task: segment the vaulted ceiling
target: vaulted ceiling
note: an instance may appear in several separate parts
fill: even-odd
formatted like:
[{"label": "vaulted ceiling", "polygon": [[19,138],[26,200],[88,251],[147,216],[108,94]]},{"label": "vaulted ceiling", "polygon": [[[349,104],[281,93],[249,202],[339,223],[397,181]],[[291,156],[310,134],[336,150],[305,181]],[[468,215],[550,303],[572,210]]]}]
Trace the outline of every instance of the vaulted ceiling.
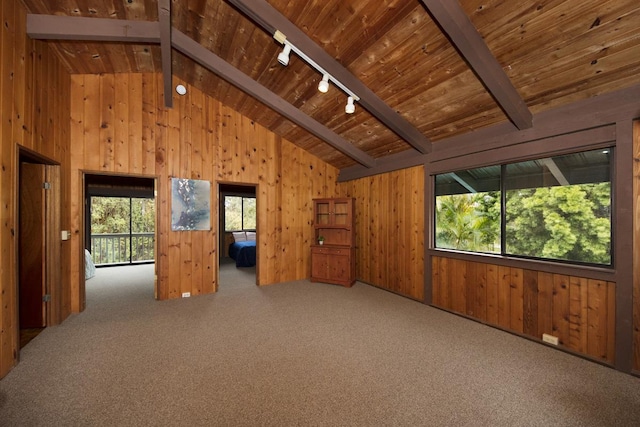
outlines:
[{"label": "vaulted ceiling", "polygon": [[[449,137],[503,122],[511,122],[519,128],[531,127],[531,116],[552,108],[640,83],[640,3],[636,0],[520,0],[340,0],[304,1],[282,0],[159,0],[132,0],[22,0],[32,14],[162,22],[163,2],[169,10],[173,35],[187,36],[172,47],[171,68],[174,75],[340,169],[408,150],[421,153]],[[163,72],[163,45],[165,61],[168,44],[133,42],[49,40],[71,73]],[[274,30],[282,31],[290,41],[359,96],[354,114],[345,114],[346,94],[332,83],[327,94],[316,90],[322,75],[293,52],[288,67],[281,66],[276,59],[284,46],[273,38]],[[252,88],[268,95],[260,101],[216,74],[201,61],[194,60],[194,51],[186,41],[194,41],[218,57],[258,84]],[[280,98],[310,119],[311,127],[287,113],[287,108],[278,109]],[[336,149],[336,140],[351,150]]]}]

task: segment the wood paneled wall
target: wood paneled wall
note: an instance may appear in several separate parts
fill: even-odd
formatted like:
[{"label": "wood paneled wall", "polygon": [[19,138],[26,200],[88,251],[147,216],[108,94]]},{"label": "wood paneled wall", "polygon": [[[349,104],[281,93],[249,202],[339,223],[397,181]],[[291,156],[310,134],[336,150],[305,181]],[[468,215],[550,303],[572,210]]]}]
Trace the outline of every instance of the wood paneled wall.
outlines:
[{"label": "wood paneled wall", "polygon": [[[26,35],[26,11],[21,3],[15,0],[3,0],[0,5],[0,95],[0,147],[1,153],[0,186],[1,193],[0,222],[0,377],[4,376],[17,362],[19,338],[17,308],[17,227],[18,221],[17,202],[18,154],[21,146],[49,162],[55,162],[61,165],[62,204],[61,208],[62,224],[69,224],[68,193],[65,189],[69,181],[68,167],[69,151],[69,74],[45,43],[30,40]],[[62,281],[66,284],[69,271],[69,253],[63,242],[61,254]],[[70,314],[70,295],[66,287],[59,302],[63,318]]]},{"label": "wood paneled wall", "polygon": [[634,213],[633,252],[634,256],[633,265],[633,361],[633,370],[640,375],[640,119],[634,122],[633,136],[634,168],[633,172],[634,176],[633,182],[634,202],[633,207]]},{"label": "wood paneled wall", "polygon": [[424,228],[425,224],[424,209],[424,168],[419,166],[411,168],[346,182],[338,184],[341,197],[355,197],[356,235],[356,279],[421,301],[424,296]]},{"label": "wood paneled wall", "polygon": [[[196,295],[216,291],[216,265],[218,254],[218,219],[217,182],[257,184],[258,232],[258,282],[262,285],[306,278],[310,272],[309,247],[312,237],[312,198],[335,196],[337,170],[187,84],[188,94],[182,97],[174,95],[174,109],[164,109],[161,76],[153,74],[118,74],[114,75],[74,75],[71,79],[71,138],[73,142],[71,179],[72,207],[73,253],[80,253],[82,222],[81,171],[155,176],[158,183],[158,295],[160,299],[178,298],[184,291]],[[212,182],[212,229],[208,231],[174,232],[170,230],[170,181],[172,177],[208,180]],[[73,258],[71,267],[74,274],[72,280],[73,310],[80,311],[84,304],[77,260]]]},{"label": "wood paneled wall", "polygon": [[434,256],[432,262],[433,305],[438,306],[517,333],[541,339],[543,333],[559,337],[559,345],[571,350],[608,363],[614,363],[615,335],[615,283],[591,279],[442,257]]}]

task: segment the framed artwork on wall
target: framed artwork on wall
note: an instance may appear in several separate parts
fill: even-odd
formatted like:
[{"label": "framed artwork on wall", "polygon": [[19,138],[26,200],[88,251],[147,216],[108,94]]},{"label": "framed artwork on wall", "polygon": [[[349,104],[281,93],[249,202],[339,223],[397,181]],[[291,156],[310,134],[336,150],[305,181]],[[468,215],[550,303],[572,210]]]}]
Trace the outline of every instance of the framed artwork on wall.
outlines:
[{"label": "framed artwork on wall", "polygon": [[197,180],[176,178],[172,178],[171,183],[171,231],[210,230],[210,182],[205,180]]}]

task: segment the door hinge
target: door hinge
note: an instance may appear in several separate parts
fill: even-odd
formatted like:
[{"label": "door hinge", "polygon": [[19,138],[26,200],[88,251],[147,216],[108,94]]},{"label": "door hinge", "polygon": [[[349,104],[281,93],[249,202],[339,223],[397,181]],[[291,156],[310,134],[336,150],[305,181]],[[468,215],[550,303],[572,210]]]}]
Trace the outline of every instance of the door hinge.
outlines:
[{"label": "door hinge", "polygon": [[42,298],[43,302],[50,302],[51,300],[51,295],[49,294],[44,294]]},{"label": "door hinge", "polygon": [[43,187],[46,191],[47,190],[51,189],[51,184],[49,182],[45,182],[43,183]]}]

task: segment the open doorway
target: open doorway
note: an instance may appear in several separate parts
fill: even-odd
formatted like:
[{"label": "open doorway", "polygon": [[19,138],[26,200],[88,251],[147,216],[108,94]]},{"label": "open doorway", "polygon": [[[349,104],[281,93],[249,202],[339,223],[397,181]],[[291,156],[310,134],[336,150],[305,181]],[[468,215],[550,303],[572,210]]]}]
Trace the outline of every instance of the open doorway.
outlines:
[{"label": "open doorway", "polygon": [[258,220],[257,213],[257,190],[255,185],[225,184],[219,183],[219,228],[220,232],[219,253],[218,289],[222,290],[236,288],[244,286],[252,286],[257,284],[257,262],[258,258],[257,229]]},{"label": "open doorway", "polygon": [[61,221],[60,217],[61,201],[60,166],[51,161],[25,149],[20,149],[18,157],[19,166],[18,173],[18,255],[17,260],[18,272],[17,295],[18,328],[20,332],[19,344],[22,349],[45,328],[60,323],[62,302],[60,262],[61,242]]},{"label": "open doorway", "polygon": [[[119,175],[85,174],[84,178],[85,210],[84,218],[85,288],[87,300],[104,294],[104,292],[91,292],[91,287],[99,282],[101,287],[120,284],[133,277],[138,277],[150,287],[155,287],[155,268],[148,266],[155,263],[156,253],[156,216],[155,179],[151,178]],[[155,289],[149,289],[149,295],[156,295]]]}]

